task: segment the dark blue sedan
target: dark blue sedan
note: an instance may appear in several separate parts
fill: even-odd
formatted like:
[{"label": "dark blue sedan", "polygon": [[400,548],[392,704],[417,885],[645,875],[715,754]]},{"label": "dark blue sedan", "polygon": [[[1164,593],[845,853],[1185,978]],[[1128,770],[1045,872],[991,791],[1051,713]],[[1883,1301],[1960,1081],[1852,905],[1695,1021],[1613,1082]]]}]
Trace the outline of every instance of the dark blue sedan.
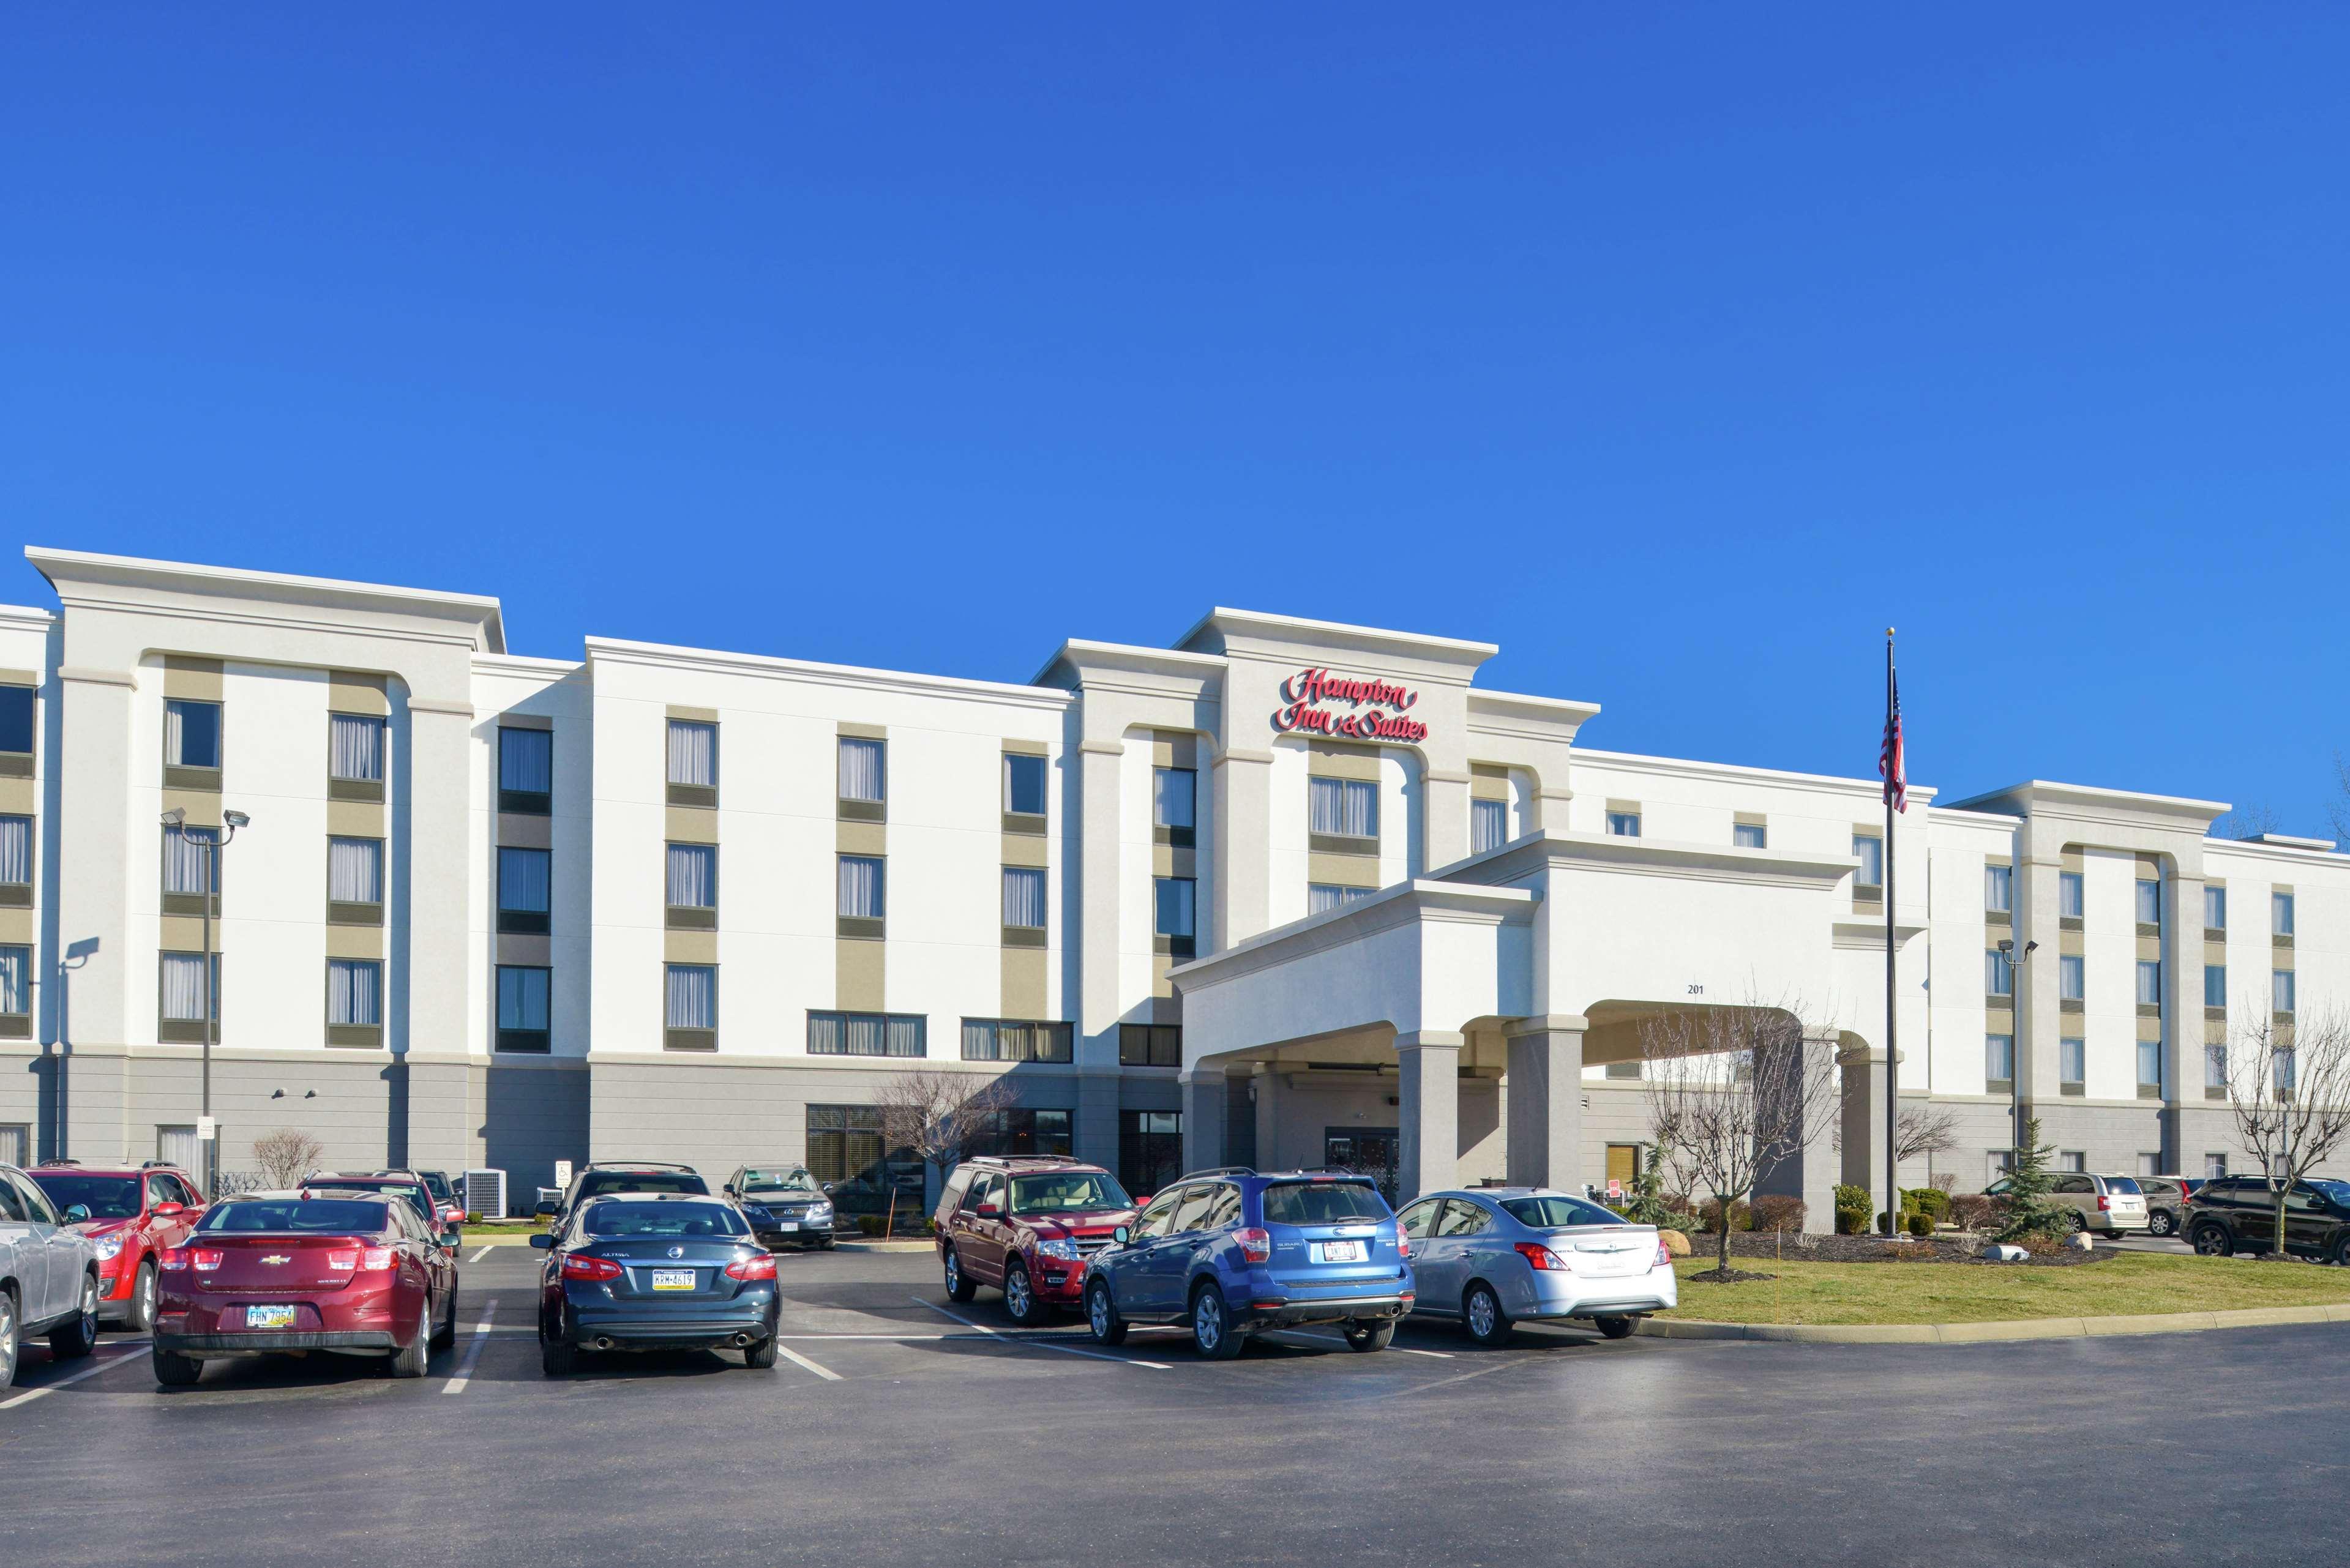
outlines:
[{"label": "dark blue sedan", "polygon": [[780,1310],[775,1258],[754,1237],[736,1207],[704,1196],[662,1193],[613,1193],[580,1204],[553,1236],[533,1236],[531,1244],[548,1252],[543,1272],[539,1326],[543,1371],[552,1377],[569,1374],[582,1353],[739,1348],[750,1368],[775,1366]]}]

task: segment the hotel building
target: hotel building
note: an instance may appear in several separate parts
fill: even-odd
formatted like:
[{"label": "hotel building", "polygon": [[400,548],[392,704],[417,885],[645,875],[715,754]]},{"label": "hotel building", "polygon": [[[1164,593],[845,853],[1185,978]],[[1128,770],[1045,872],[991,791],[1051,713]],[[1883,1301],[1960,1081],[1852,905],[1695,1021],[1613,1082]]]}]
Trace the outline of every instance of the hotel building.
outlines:
[{"label": "hotel building", "polygon": [[[2002,1159],[2019,1093],[2067,1166],[2121,1173],[2243,1168],[2218,1081],[2231,1031],[2341,1004],[2350,971],[2350,863],[2322,840],[2208,838],[2222,804],[2031,781],[1950,805],[1914,786],[1888,868],[1878,782],[1612,753],[1579,743],[1597,705],[1478,686],[1492,644],[1216,608],[1169,649],[1070,639],[1021,685],[594,638],[570,660],[509,655],[495,598],[32,548],[60,607],[0,612],[0,1157],[196,1160],[205,947],[218,954],[213,1091],[224,1171],[248,1170],[256,1136],[298,1127],[323,1141],[328,1164],[505,1169],[518,1207],[563,1159],[657,1157],[704,1169],[806,1160],[856,1210],[916,1202],[924,1173],[881,1146],[872,1099],[889,1076],[919,1066],[1008,1082],[993,1147],[1097,1159],[1146,1190],[1185,1167],[1339,1163],[1389,1171],[1400,1194],[1492,1177],[1575,1186],[1627,1177],[1649,1135],[1639,1047],[1643,1021],[1757,998],[1805,1000],[1805,1050],[1834,1054],[1844,1115],[1776,1179],[1827,1222],[1831,1184],[1882,1171],[1887,870],[1894,870],[1900,1093],[1955,1112],[1960,1141],[1904,1168],[1978,1190]],[[2001,939],[2038,947],[2019,972],[1997,955]]]}]

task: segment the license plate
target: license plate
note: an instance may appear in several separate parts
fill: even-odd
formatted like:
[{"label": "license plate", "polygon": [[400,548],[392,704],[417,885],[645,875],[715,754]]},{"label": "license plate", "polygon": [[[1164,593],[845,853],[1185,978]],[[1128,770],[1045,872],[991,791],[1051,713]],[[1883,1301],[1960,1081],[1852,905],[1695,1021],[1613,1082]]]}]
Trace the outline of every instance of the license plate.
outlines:
[{"label": "license plate", "polygon": [[296,1307],[291,1304],[269,1304],[265,1305],[248,1305],[244,1310],[244,1325],[250,1330],[291,1328],[296,1319]]},{"label": "license plate", "polygon": [[800,1228],[800,1223],[795,1220],[781,1220],[776,1222],[775,1229],[782,1232],[796,1232]]},{"label": "license plate", "polygon": [[651,1288],[656,1291],[691,1291],[696,1287],[697,1272],[690,1269],[676,1270],[659,1269],[651,1271]]},{"label": "license plate", "polygon": [[1367,1261],[1367,1254],[1366,1243],[1360,1241],[1331,1241],[1314,1244],[1311,1262],[1326,1263],[1339,1263],[1360,1262]]}]

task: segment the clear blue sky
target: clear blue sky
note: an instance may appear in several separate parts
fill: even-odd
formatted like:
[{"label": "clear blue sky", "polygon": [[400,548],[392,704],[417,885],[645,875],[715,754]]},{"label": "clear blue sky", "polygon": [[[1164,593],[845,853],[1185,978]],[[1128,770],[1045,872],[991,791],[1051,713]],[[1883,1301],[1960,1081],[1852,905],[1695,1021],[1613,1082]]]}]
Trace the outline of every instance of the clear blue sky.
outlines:
[{"label": "clear blue sky", "polygon": [[[1163,643],[1213,602],[1495,640],[1487,684],[1603,702],[1590,744],[1854,774],[1874,769],[1883,627],[1900,626],[1914,777],[1951,797],[2031,775],[2272,805],[2289,831],[2324,828],[2342,718],[2350,262],[2350,11],[2331,7],[2187,8],[1101,6],[12,7],[0,28],[0,501],[17,540],[499,594],[515,651],[569,657],[591,633],[1023,680],[1064,635]],[[680,542],[723,568],[688,581],[661,565]],[[50,602],[19,560],[0,599]]]}]

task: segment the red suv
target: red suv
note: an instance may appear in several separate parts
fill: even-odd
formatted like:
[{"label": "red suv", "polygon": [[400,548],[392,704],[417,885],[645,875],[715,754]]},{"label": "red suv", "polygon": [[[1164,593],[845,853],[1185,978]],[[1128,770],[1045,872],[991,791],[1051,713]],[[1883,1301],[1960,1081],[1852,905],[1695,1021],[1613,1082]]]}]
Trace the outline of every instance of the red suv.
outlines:
[{"label": "red suv", "polygon": [[72,1228],[91,1240],[98,1261],[99,1285],[98,1314],[101,1322],[141,1332],[151,1330],[156,1311],[158,1255],[162,1250],[181,1245],[204,1210],[196,1180],[177,1168],[157,1164],[141,1167],[84,1167],[76,1162],[53,1162],[26,1172],[60,1213],[76,1204],[86,1208],[92,1218]]},{"label": "red suv", "polygon": [[1136,1207],[1111,1172],[1066,1157],[976,1158],[957,1166],[947,1183],[933,1219],[948,1296],[956,1302],[969,1302],[981,1283],[1001,1288],[1010,1317],[1024,1327],[1041,1322],[1051,1309],[1080,1306],[1089,1258],[1110,1244],[1117,1227],[1132,1223]]}]

